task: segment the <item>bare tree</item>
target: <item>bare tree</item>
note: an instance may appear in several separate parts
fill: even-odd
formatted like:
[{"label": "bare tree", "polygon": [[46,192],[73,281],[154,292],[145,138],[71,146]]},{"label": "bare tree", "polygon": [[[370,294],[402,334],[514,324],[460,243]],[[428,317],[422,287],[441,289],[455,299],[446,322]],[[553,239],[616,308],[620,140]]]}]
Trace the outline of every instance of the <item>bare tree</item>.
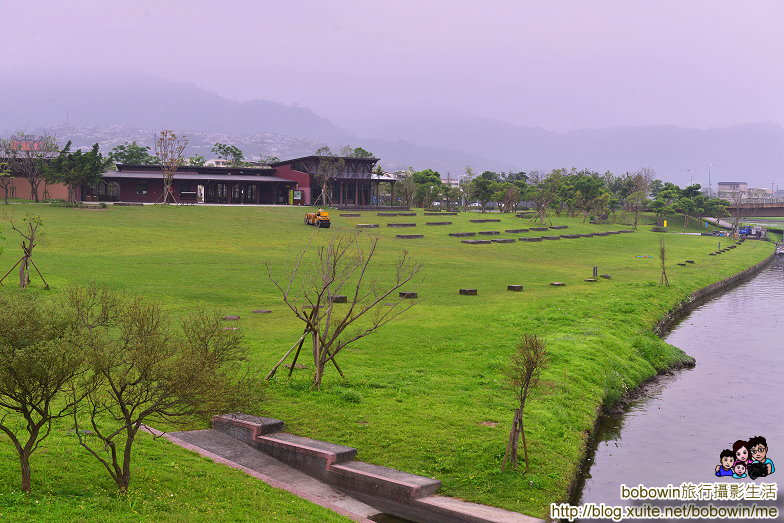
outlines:
[{"label": "bare tree", "polygon": [[0,429],[10,440],[17,452],[21,470],[21,491],[31,492],[31,480],[30,457],[50,433],[52,421],[70,415],[75,403],[82,398],[72,389],[76,379],[84,371],[82,355],[74,345],[72,323],[62,308],[29,294],[0,294],[0,403]]},{"label": "bare tree", "polygon": [[55,137],[48,135],[33,136],[18,132],[7,139],[0,140],[0,154],[8,164],[7,169],[15,176],[25,178],[30,185],[32,198],[35,202],[39,202],[39,187],[46,179],[49,174],[48,163],[60,153]]},{"label": "bare tree", "polygon": [[[148,422],[178,423],[190,418],[258,406],[258,381],[244,365],[245,353],[239,332],[225,330],[218,315],[200,311],[185,318],[179,330],[173,329],[169,318],[158,305],[139,298],[122,298],[93,286],[85,289],[71,289],[68,293],[69,304],[75,311],[85,334],[79,338],[79,347],[86,358],[91,378],[84,387],[87,392],[85,398],[73,415],[77,436],[81,445],[104,466],[122,494],[126,492],[131,480],[132,449],[138,433]],[[90,426],[89,432],[80,429],[85,425]]]},{"label": "bare tree", "polygon": [[318,170],[315,176],[319,183],[320,187],[320,193],[313,205],[318,205],[320,201],[323,206],[330,206],[332,202],[331,187],[331,181],[345,169],[345,160],[340,156],[336,155],[326,146],[320,148],[316,151],[315,155],[319,157]]},{"label": "bare tree", "polygon": [[[279,367],[296,348],[292,370],[306,339],[310,338],[314,368],[312,388],[320,389],[325,368],[330,362],[343,378],[344,374],[334,358],[350,344],[374,332],[410,308],[414,304],[391,295],[411,281],[420,270],[422,266],[411,261],[407,251],[403,250],[394,268],[394,279],[390,282],[369,281],[368,269],[376,253],[378,237],[369,238],[367,247],[362,247],[358,234],[342,234],[330,237],[326,245],[315,248],[315,263],[309,263],[310,243],[301,251],[286,282],[282,283],[273,277],[271,267],[267,264],[269,278],[282,295],[283,301],[304,325],[304,332],[267,375],[266,379],[271,379]],[[347,305],[335,305],[335,296],[346,295]]]},{"label": "bare tree", "polygon": [[529,464],[526,437],[524,427],[524,411],[527,400],[532,390],[538,384],[541,370],[547,366],[547,356],[544,342],[535,335],[524,335],[518,344],[512,357],[507,378],[507,384],[515,393],[518,406],[515,410],[514,418],[501,468],[503,471],[509,462],[516,471],[518,464],[518,441],[522,440],[523,444],[525,468],[524,473],[528,471]]},{"label": "bare tree", "polygon": [[655,175],[655,170],[648,168],[642,168],[632,174],[630,180],[630,193],[626,199],[626,208],[634,214],[633,230],[637,230],[640,213],[643,209],[648,200],[648,195],[650,191],[651,184]]},{"label": "bare tree", "polygon": [[43,222],[40,216],[35,216],[28,214],[23,218],[21,223],[16,222],[11,216],[5,214],[5,218],[10,222],[11,228],[21,236],[22,240],[20,243],[23,253],[17,261],[0,279],[0,286],[4,279],[17,267],[19,267],[19,275],[20,287],[25,288],[30,284],[30,265],[33,267],[43,282],[45,289],[49,289],[48,284],[32,258],[33,250],[37,245],[36,241],[39,237],[38,229],[43,226]]},{"label": "bare tree", "polygon": [[663,238],[660,238],[660,242],[659,255],[661,272],[660,279],[660,285],[663,286],[669,287],[670,285],[666,271],[666,249],[665,244]]},{"label": "bare tree", "polygon": [[187,137],[178,135],[170,130],[162,130],[159,135],[155,143],[155,153],[160,162],[163,181],[163,193],[161,197],[161,203],[167,204],[171,196],[171,202],[176,202],[176,198],[173,191],[173,180],[179,167],[184,164],[184,159],[183,154],[189,142]]}]

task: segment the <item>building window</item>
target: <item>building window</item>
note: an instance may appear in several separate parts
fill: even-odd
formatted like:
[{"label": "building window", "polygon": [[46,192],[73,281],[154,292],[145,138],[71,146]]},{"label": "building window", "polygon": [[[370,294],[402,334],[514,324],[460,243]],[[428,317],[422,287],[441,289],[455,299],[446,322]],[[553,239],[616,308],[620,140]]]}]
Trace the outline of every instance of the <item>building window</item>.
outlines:
[{"label": "building window", "polygon": [[187,181],[183,181],[179,182],[178,187],[180,193],[186,192],[190,192],[191,191],[190,187],[190,183]]},{"label": "building window", "polygon": [[148,193],[148,186],[147,182],[137,182],[136,187],[136,194],[139,195],[147,195]]}]

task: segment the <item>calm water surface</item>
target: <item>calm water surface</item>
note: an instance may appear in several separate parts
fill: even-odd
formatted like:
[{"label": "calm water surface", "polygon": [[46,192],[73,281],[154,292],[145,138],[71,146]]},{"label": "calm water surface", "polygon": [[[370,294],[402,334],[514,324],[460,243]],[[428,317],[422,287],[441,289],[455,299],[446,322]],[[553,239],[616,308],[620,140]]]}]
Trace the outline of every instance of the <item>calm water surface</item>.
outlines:
[{"label": "calm water surface", "polygon": [[[769,456],[779,469],[771,476],[756,481],[776,482],[784,473],[784,375],[784,260],[778,259],[759,275],[696,309],[665,339],[696,358],[697,364],[694,369],[680,371],[657,382],[645,398],[632,403],[623,414],[605,417],[602,421],[595,453],[581,493],[580,503],[626,504],[619,499],[619,484],[655,486],[678,485],[682,482],[749,481],[714,477],[721,449],[730,448],[734,441],[760,435],[767,437]],[[775,505],[782,507],[781,499]]]}]

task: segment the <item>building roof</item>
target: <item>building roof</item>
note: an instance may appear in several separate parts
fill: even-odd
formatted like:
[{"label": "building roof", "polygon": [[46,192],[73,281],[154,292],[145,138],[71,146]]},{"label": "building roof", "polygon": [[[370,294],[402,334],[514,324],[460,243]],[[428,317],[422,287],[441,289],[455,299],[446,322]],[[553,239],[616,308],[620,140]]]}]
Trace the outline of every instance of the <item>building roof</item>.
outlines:
[{"label": "building roof", "polygon": [[305,160],[322,159],[339,159],[357,161],[366,161],[374,163],[380,160],[379,158],[373,157],[361,157],[363,158],[355,157],[337,156],[319,155],[310,155],[301,157],[274,162],[269,165],[275,167]]},{"label": "building roof", "polygon": [[[183,180],[208,181],[260,182],[278,182],[292,184],[297,184],[294,181],[274,176],[260,175],[239,175],[215,174],[184,172],[178,171],[174,178],[174,181]],[[160,171],[130,172],[111,171],[103,173],[103,178],[116,179],[144,179],[157,178],[162,176]]]},{"label": "building roof", "polygon": [[749,183],[747,182],[736,182],[730,181],[728,182],[717,182],[718,185],[746,185]]},{"label": "building roof", "polygon": [[[274,167],[267,166],[241,167],[193,166],[189,165],[178,166],[177,173],[187,173],[222,174],[228,175],[243,174],[251,175],[272,174]],[[161,172],[161,165],[145,165],[117,164],[118,172],[125,172],[129,171],[138,172]]]}]

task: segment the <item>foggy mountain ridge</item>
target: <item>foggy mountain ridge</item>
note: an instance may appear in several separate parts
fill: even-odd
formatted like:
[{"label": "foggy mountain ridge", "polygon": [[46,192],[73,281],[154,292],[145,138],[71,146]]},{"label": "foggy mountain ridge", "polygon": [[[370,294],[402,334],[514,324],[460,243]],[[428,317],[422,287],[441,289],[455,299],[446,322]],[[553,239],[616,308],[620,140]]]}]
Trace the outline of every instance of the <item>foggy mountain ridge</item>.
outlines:
[{"label": "foggy mountain ridge", "polygon": [[618,173],[651,166],[660,178],[682,184],[690,181],[689,168],[694,182],[707,185],[707,165],[712,164],[712,182],[733,180],[746,181],[755,186],[777,185],[784,168],[784,127],[769,123],[754,123],[714,129],[693,129],[667,125],[586,129],[559,133],[487,118],[455,113],[422,113],[393,115],[370,115],[342,127],[306,108],[262,100],[243,102],[232,101],[190,85],[134,74],[127,78],[106,76],[58,78],[56,84],[29,76],[11,76],[3,79],[0,101],[0,134],[5,135],[16,130],[53,129],[61,139],[73,139],[76,146],[88,146],[97,141],[105,151],[120,143],[133,140],[151,146],[157,129],[170,128],[186,132],[192,139],[187,155],[214,156],[209,149],[215,141],[235,143],[251,158],[263,154],[285,158],[311,154],[324,143],[336,149],[344,145],[361,146],[377,154],[386,170],[431,168],[458,178],[470,164],[477,173],[483,170],[541,170],[576,167]]}]

